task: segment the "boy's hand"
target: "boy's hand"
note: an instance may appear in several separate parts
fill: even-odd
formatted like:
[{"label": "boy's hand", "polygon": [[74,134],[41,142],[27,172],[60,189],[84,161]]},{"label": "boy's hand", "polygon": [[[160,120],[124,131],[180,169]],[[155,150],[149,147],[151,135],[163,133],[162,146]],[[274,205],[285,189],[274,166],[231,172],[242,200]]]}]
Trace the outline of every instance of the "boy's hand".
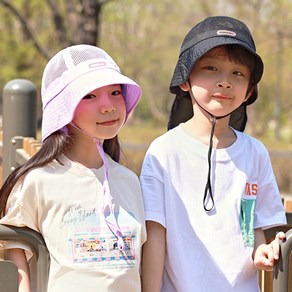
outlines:
[{"label": "boy's hand", "polygon": [[275,262],[279,259],[280,249],[280,240],[281,240],[285,239],[285,235],[283,232],[279,232],[276,236],[274,240],[269,244],[263,244],[259,245],[255,253],[254,260],[254,266],[258,269],[268,271],[273,271],[274,266]]}]

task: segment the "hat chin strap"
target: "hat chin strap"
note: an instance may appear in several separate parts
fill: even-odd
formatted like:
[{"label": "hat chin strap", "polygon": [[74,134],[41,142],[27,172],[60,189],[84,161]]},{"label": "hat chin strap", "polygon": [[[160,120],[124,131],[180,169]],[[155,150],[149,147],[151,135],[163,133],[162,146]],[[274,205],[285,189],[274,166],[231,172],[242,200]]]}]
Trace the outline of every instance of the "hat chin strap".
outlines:
[{"label": "hat chin strap", "polygon": [[[211,179],[211,175],[212,163],[211,159],[213,146],[213,138],[215,130],[215,126],[218,119],[221,119],[226,117],[232,114],[234,112],[233,111],[225,115],[221,116],[218,117],[213,115],[199,104],[192,92],[190,83],[188,80],[189,89],[190,87],[189,93],[196,103],[201,109],[210,115],[210,120],[212,124],[210,139],[209,143],[208,158],[208,175],[204,193],[203,202],[204,209],[207,213],[208,212],[214,209],[215,207],[214,199],[212,190]],[[211,205],[212,206],[208,207],[208,194],[210,195]],[[251,92],[252,86],[248,89],[246,96]]]},{"label": "hat chin strap", "polygon": [[108,180],[109,175],[108,174],[108,162],[102,145],[103,141],[91,135],[85,131],[73,122],[69,124],[91,138],[92,138],[97,147],[99,153],[102,159],[104,166],[104,170],[103,193],[103,215],[106,223],[108,227],[115,237],[117,238],[118,248],[122,253],[126,260],[127,256],[125,253],[125,244],[123,238],[122,232],[117,221],[117,217],[115,215],[114,211],[115,207],[115,203],[113,202],[113,198],[110,191]]},{"label": "hat chin strap", "polygon": [[[231,115],[231,114],[233,111],[225,115],[221,116],[215,116],[208,111],[200,105],[200,103],[198,102],[193,94],[192,90],[190,89],[189,92],[189,93],[191,97],[192,98],[193,98],[198,106],[204,111],[209,114],[211,118],[210,120],[212,121],[214,118],[215,120],[224,118],[230,115]],[[190,84],[189,83],[190,88],[191,88]]]},{"label": "hat chin strap", "polygon": [[[193,94],[191,90],[191,87],[189,82],[190,91],[189,89],[189,91],[191,98],[193,98],[199,107],[204,111],[210,115],[210,120],[212,124],[211,133],[209,142],[208,159],[208,173],[207,180],[204,192],[203,202],[203,206],[205,211],[208,212],[214,209],[215,207],[214,198],[212,189],[211,178],[212,163],[211,159],[213,147],[213,138],[215,130],[215,126],[218,119],[221,119],[226,117],[230,115],[232,112],[227,114],[226,115],[217,117],[213,115],[199,104]],[[208,194],[211,201],[211,205],[209,208],[208,205]]]}]

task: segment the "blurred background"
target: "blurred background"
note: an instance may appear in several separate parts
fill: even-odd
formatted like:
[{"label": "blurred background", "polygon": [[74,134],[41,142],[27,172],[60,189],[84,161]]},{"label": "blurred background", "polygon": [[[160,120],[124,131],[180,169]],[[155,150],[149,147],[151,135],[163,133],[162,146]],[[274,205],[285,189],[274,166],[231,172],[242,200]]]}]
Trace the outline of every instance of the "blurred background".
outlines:
[{"label": "blurred background", "polygon": [[[41,77],[45,65],[52,55],[66,46],[81,43],[97,45],[106,50],[120,66],[122,71],[140,84],[143,90],[143,96],[139,105],[120,135],[120,139],[124,147],[124,163],[139,175],[142,160],[149,143],[156,137],[165,131],[169,112],[174,96],[169,93],[168,87],[184,36],[194,25],[208,16],[217,15],[225,15],[237,18],[246,23],[252,32],[257,46],[257,50],[265,64],[264,75],[259,87],[259,98],[248,110],[249,121],[245,131],[265,143],[269,151],[281,193],[292,194],[292,122],[292,100],[290,95],[292,91],[292,22],[292,0],[247,0],[243,1],[213,0],[56,0],[0,0],[0,89],[12,79],[23,78],[31,80],[37,87],[40,96]],[[38,124],[41,124],[41,103],[38,97]],[[0,90],[0,112],[2,110],[2,99]]]}]

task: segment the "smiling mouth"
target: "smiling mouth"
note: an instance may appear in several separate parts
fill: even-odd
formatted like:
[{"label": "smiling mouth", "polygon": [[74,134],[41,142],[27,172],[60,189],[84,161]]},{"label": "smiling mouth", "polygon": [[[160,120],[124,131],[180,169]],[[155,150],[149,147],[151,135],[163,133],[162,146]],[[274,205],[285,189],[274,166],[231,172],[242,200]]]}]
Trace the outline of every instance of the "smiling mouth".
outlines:
[{"label": "smiling mouth", "polygon": [[118,121],[118,119],[114,120],[113,120],[101,122],[98,122],[95,124],[100,125],[107,126],[111,126],[117,123]]}]

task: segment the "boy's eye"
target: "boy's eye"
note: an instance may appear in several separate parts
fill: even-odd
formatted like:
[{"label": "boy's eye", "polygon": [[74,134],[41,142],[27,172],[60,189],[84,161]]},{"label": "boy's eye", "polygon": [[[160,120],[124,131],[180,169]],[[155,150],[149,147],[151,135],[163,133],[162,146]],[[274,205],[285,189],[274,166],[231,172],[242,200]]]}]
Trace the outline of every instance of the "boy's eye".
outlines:
[{"label": "boy's eye", "polygon": [[92,99],[96,97],[94,94],[87,94],[87,95],[82,98],[84,99]]},{"label": "boy's eye", "polygon": [[217,68],[213,66],[209,65],[208,65],[204,67],[206,68],[204,69],[206,69],[210,71],[217,71]]},{"label": "boy's eye", "polygon": [[233,74],[237,76],[244,76],[244,74],[242,72],[238,71],[234,71]]}]

